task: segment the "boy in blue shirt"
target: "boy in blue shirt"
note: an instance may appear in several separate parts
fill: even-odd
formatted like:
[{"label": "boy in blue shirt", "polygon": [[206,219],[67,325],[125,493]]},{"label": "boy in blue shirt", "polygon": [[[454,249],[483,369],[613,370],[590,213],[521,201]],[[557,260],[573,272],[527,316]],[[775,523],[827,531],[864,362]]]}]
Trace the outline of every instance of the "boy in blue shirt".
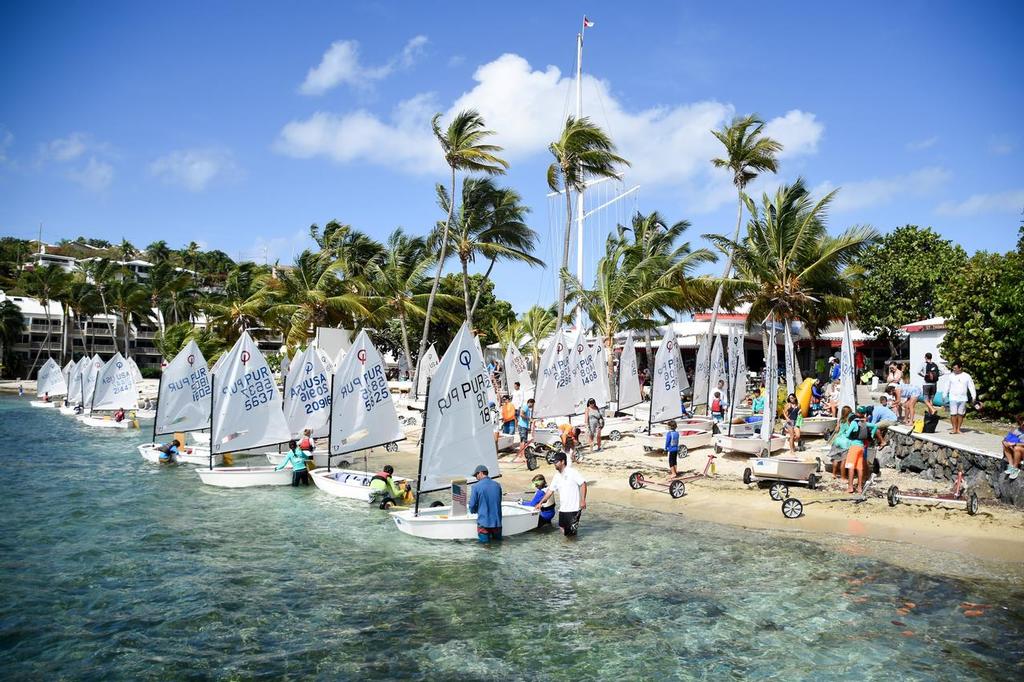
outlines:
[{"label": "boy in blue shirt", "polygon": [[675,478],[678,476],[677,469],[677,463],[679,448],[679,441],[680,435],[677,430],[677,425],[675,421],[669,421],[667,424],[669,430],[665,433],[665,441],[664,448],[668,455],[668,460],[670,472],[670,478]]}]

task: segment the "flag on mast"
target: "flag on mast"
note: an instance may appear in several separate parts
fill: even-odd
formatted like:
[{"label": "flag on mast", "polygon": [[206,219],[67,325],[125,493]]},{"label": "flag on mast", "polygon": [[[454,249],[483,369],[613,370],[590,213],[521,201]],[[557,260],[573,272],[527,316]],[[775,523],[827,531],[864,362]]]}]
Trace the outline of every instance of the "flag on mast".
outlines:
[{"label": "flag on mast", "polygon": [[583,24],[584,28],[591,28],[594,26],[594,22],[590,20],[585,16],[584,15]]}]

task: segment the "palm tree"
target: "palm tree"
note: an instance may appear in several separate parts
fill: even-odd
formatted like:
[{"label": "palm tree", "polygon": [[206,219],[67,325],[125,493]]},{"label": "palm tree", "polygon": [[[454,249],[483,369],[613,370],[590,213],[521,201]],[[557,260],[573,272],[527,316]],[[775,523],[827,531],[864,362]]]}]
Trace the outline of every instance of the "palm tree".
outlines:
[{"label": "palm tree", "polygon": [[[366,268],[366,279],[369,291],[364,299],[372,320],[379,322],[397,318],[399,322],[403,348],[407,362],[412,368],[412,358],[408,335],[409,320],[425,318],[429,294],[425,289],[429,277],[428,272],[436,263],[435,258],[428,253],[425,239],[408,235],[399,227],[388,236],[383,262],[371,261]],[[460,303],[457,297],[439,293],[436,299],[444,308]],[[442,309],[442,315],[454,318]]]},{"label": "palm tree", "polygon": [[91,354],[91,349],[87,346],[88,334],[88,322],[103,310],[98,292],[95,286],[81,278],[77,276],[67,289],[67,305],[71,315],[72,323],[76,323],[80,320],[84,320],[85,324],[82,341],[84,353]]},{"label": "palm tree", "polygon": [[[716,261],[715,255],[707,249],[692,250],[689,241],[679,242],[691,225],[687,219],[668,225],[656,210],[646,215],[639,212],[633,216],[630,227],[620,226],[618,230],[618,243],[629,247],[623,257],[625,269],[635,270],[635,276],[644,278],[639,284],[643,289],[674,288],[677,293],[668,306],[652,307],[648,305],[655,299],[650,299],[642,310],[644,318],[654,319],[657,312],[663,318],[668,318],[668,309],[676,311],[692,310],[704,300],[690,275],[699,264]],[[643,329],[645,337],[648,367],[653,360],[652,330],[648,327]],[[658,261],[661,265],[657,268],[638,267],[646,260]]]},{"label": "palm tree", "polygon": [[44,345],[39,348],[27,376],[32,376],[35,370],[44,347],[49,355],[51,335],[50,302],[60,297],[70,281],[70,277],[60,266],[51,264],[44,267],[37,267],[30,270],[24,270],[19,281],[19,287],[37,300],[43,308],[46,316],[46,332]]},{"label": "palm tree", "polygon": [[148,261],[154,265],[158,265],[169,261],[173,253],[165,240],[158,240],[148,245],[145,250],[145,254]]},{"label": "palm tree", "polygon": [[195,313],[195,304],[198,294],[193,285],[193,279],[189,273],[177,270],[165,259],[157,264],[151,271],[147,283],[150,291],[151,307],[160,311],[160,321],[161,332],[167,324],[175,324],[184,320],[192,321]]},{"label": "palm tree", "polygon": [[364,233],[338,221],[332,220],[326,224],[322,232],[316,224],[310,225],[310,235],[320,248],[318,258],[328,265],[340,260],[337,273],[347,280],[354,280],[362,275],[366,265],[372,261],[379,259],[383,256],[383,248],[381,244]]},{"label": "palm tree", "polygon": [[265,309],[265,295],[260,286],[261,276],[255,263],[245,262],[237,265],[227,275],[223,294],[215,297],[209,297],[201,306],[207,316],[210,328],[227,341],[233,344],[242,332],[259,325]]},{"label": "palm tree", "polygon": [[276,276],[265,276],[259,281],[263,291],[261,296],[266,306],[265,317],[286,322],[289,329],[286,339],[288,345],[295,347],[303,345],[319,326],[335,325],[343,319],[369,315],[363,303],[363,296],[348,290],[338,275],[344,264],[339,260],[327,266],[313,251],[305,250],[297,258],[292,268],[278,270]]},{"label": "palm tree", "polygon": [[124,268],[115,262],[103,257],[79,262],[79,267],[83,269],[84,275],[87,281],[91,280],[99,296],[103,314],[107,321],[108,330],[112,344],[116,349],[117,343],[115,330],[108,302],[108,294],[119,279],[123,279],[125,275]]},{"label": "palm tree", "polygon": [[[726,149],[726,158],[716,158],[711,160],[715,167],[726,168],[732,173],[732,180],[738,194],[737,220],[732,242],[738,242],[744,204],[744,188],[760,173],[766,171],[777,172],[778,164],[776,156],[782,149],[782,144],[769,137],[763,136],[764,122],[755,115],[750,115],[741,118],[737,117],[728,125],[717,131],[711,131]],[[708,334],[709,338],[713,336],[721,302],[724,284],[730,275],[733,263],[733,253],[730,249],[721,281],[718,287],[713,304]]]},{"label": "palm tree", "polygon": [[[520,195],[509,188],[498,189],[490,179],[470,179],[464,182],[461,205],[448,232],[449,247],[458,257],[461,265],[466,317],[471,328],[474,314],[484,287],[482,281],[474,298],[470,296],[469,264],[475,262],[478,255],[490,261],[482,280],[488,280],[497,260],[514,260],[534,266],[544,264],[530,253],[535,247],[537,234],[522,221],[529,209],[522,205]],[[447,212],[451,209],[451,199],[443,186],[437,185],[440,207]],[[435,238],[440,240],[444,225],[439,225]]]},{"label": "palm tree", "polygon": [[145,287],[127,277],[113,284],[110,291],[110,304],[117,314],[122,326],[124,357],[130,357],[129,340],[129,328],[133,325],[137,326],[143,322],[148,322],[153,320],[149,294]]},{"label": "palm tree", "polygon": [[852,265],[862,252],[878,238],[878,233],[871,227],[851,227],[835,238],[826,231],[827,209],[838,190],[834,190],[815,202],[800,178],[793,184],[780,187],[774,196],[763,195],[760,208],[748,197],[746,204],[751,216],[746,237],[738,242],[716,235],[709,236],[720,249],[734,254],[736,274],[728,283],[738,301],[749,303],[748,325],[769,317],[787,322],[795,319],[817,319],[823,309],[831,316],[852,312],[852,276],[858,271]]},{"label": "palm tree", "polygon": [[182,262],[186,268],[192,270],[193,281],[196,282],[201,265],[202,251],[198,244],[194,241],[190,241],[186,248],[181,251],[181,256]]},{"label": "palm tree", "polygon": [[5,369],[12,365],[12,349],[14,345],[21,337],[24,329],[25,321],[20,309],[16,304],[9,300],[0,301],[0,361]]},{"label": "palm tree", "polygon": [[[566,225],[564,233],[563,253],[561,270],[568,269],[568,263],[573,212],[571,192],[581,193],[588,178],[618,177],[618,167],[631,165],[626,160],[615,153],[616,148],[610,137],[586,117],[576,119],[570,115],[559,139],[549,145],[549,150],[556,160],[547,169],[547,181],[551,191],[564,191],[566,203]],[[560,278],[557,317],[559,325],[564,318],[565,300],[565,280]]]},{"label": "palm tree", "polygon": [[526,350],[532,354],[533,368],[537,372],[540,356],[540,342],[552,335],[557,328],[557,318],[552,310],[535,305],[525,312],[520,321],[520,331],[530,337]]},{"label": "palm tree", "polygon": [[122,261],[129,261],[134,259],[139,255],[139,251],[132,243],[125,239],[122,239],[122,242],[116,247],[118,254]]},{"label": "palm tree", "polygon": [[[450,168],[452,195],[456,190],[456,172],[460,170],[470,173],[483,173],[489,175],[503,174],[509,164],[497,155],[503,148],[484,141],[495,133],[485,128],[484,118],[476,111],[471,109],[458,112],[445,130],[440,127],[441,114],[436,114],[432,120],[432,128],[434,135],[441,147],[445,161]],[[426,308],[423,333],[416,358],[422,357],[428,342],[432,312],[447,256],[448,234],[455,205],[451,201],[441,237],[441,248],[437,263],[437,268]],[[415,385],[418,380],[418,364],[413,379]]]}]

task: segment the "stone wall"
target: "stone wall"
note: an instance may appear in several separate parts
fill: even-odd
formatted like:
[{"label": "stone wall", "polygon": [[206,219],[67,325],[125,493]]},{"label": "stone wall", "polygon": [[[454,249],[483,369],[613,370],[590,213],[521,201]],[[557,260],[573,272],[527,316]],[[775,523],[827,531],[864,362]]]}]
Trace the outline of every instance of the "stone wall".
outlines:
[{"label": "stone wall", "polygon": [[911,436],[890,431],[890,443],[878,452],[880,466],[918,473],[925,479],[954,481],[959,467],[963,467],[965,480],[969,490],[973,490],[982,501],[995,499],[1024,509],[1024,475],[1012,481],[1004,476],[1007,461],[989,456],[976,454]]}]

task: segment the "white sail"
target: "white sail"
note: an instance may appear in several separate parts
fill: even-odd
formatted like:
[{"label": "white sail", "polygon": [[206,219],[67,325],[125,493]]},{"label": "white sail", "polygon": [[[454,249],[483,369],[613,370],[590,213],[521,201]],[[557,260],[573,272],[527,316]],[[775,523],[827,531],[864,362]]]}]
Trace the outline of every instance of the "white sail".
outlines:
[{"label": "white sail", "polygon": [[492,477],[499,474],[494,434],[495,426],[491,411],[487,409],[487,395],[490,382],[482,356],[468,326],[464,323],[442,360],[432,381],[427,401],[421,459],[420,491],[438,490],[447,488],[454,477],[472,479],[472,473],[476,466],[485,465]]},{"label": "white sail", "polygon": [[364,330],[358,334],[353,345],[334,375],[332,400],[333,412],[330,427],[330,455],[338,455],[370,448],[404,439],[404,434],[398,419],[394,403],[388,385],[384,360]]},{"label": "white sail", "polygon": [[770,441],[773,430],[777,410],[778,394],[778,363],[775,320],[769,317],[768,323],[768,334],[767,355],[765,363],[768,370],[766,374],[766,393],[764,401],[763,417],[760,430],[760,436],[762,440]]},{"label": "white sail", "polygon": [[212,446],[214,454],[247,449],[287,442],[291,437],[282,409],[282,400],[266,360],[247,332],[244,332],[220,365],[219,371],[214,377],[214,401],[212,419]]},{"label": "white sail", "polygon": [[[715,391],[718,390],[718,385],[720,381],[725,382],[727,377],[723,347],[720,335],[715,335],[710,356],[709,371],[709,393],[710,401],[713,401]],[[727,400],[727,395],[723,393],[722,398]]]},{"label": "white sail", "polygon": [[730,342],[730,374],[732,390],[732,394],[729,399],[730,405],[730,413],[735,410],[746,396],[746,388],[747,372],[744,347],[745,339],[745,333],[742,328],[736,327],[731,335]]},{"label": "white sail", "polygon": [[211,394],[210,373],[205,359],[200,349],[194,340],[190,340],[186,345],[163,370],[159,389],[157,415],[155,422],[156,434],[193,431],[209,427],[210,422]]},{"label": "white sail", "polygon": [[695,408],[699,405],[707,405],[709,396],[708,391],[710,380],[709,372],[710,368],[710,347],[709,336],[705,334],[701,338],[696,359],[693,398],[693,407]]},{"label": "white sail", "polygon": [[854,350],[851,333],[851,327],[847,316],[844,323],[840,360],[840,382],[839,407],[848,406],[852,409],[856,409],[855,378],[855,365]]},{"label": "white sail", "polygon": [[137,387],[144,379],[138,366],[135,360],[129,357],[125,359],[127,363]]},{"label": "white sail", "polygon": [[331,394],[329,373],[323,362],[321,351],[310,346],[292,362],[284,387],[284,412],[286,421],[293,437],[301,436],[305,429],[312,429],[314,433],[324,428],[331,413]]},{"label": "white sail", "polygon": [[607,358],[603,343],[597,341],[591,349],[591,353],[593,364],[598,375],[597,383],[594,397],[600,407],[606,407],[611,401],[611,396],[610,383],[607,362]]},{"label": "white sail", "polygon": [[230,354],[226,352],[221,354],[215,362],[213,366],[210,370],[211,374],[216,375],[221,369],[227,360],[229,355]]},{"label": "white sail", "polygon": [[128,361],[118,352],[104,365],[98,376],[92,409],[99,410],[133,409],[137,407],[138,395],[134,377]]},{"label": "white sail", "polygon": [[56,395],[66,395],[67,391],[67,387],[61,367],[51,358],[49,357],[37,374],[37,394],[40,398],[45,395],[55,396]]},{"label": "white sail", "polygon": [[90,360],[90,364],[87,368],[85,374],[83,387],[84,395],[84,404],[88,409],[92,409],[93,400],[97,386],[97,379],[104,364],[99,355],[97,354]]},{"label": "white sail", "polygon": [[290,368],[291,361],[288,355],[287,348],[285,346],[285,351],[281,353],[279,372],[284,381],[288,375]]},{"label": "white sail", "polygon": [[420,360],[415,397],[426,395],[428,382],[434,375],[440,362],[434,345],[432,343]]},{"label": "white sail", "polygon": [[534,418],[541,419],[575,414],[575,407],[577,399],[568,346],[561,331],[556,331],[549,340],[547,347],[541,357],[535,399]]},{"label": "white sail", "polygon": [[71,374],[77,365],[72,359],[68,361],[62,370],[62,374],[68,391],[65,395],[70,395]]},{"label": "white sail", "polygon": [[589,399],[593,398],[600,403],[599,396],[600,369],[595,365],[593,352],[581,328],[577,334],[572,347],[571,358],[574,376],[574,383],[576,391],[576,405],[575,409],[577,414],[582,414]]},{"label": "white sail", "polygon": [[316,353],[322,364],[329,372],[333,374],[335,367],[333,359],[328,354],[326,351],[318,346],[315,346]]},{"label": "white sail", "polygon": [[510,392],[514,390],[514,383],[519,382],[521,391],[528,392],[533,391],[534,383],[529,370],[527,362],[516,345],[513,343],[508,346],[505,354],[504,361],[507,385]]},{"label": "white sail", "polygon": [[790,325],[788,321],[783,321],[784,335],[784,368],[786,384],[786,395],[794,394],[797,388],[797,381],[796,364]]},{"label": "white sail", "polygon": [[[487,404],[497,407],[500,403],[498,396],[498,388],[495,384],[494,376],[490,372],[486,370],[486,362],[485,364],[485,370],[488,380],[487,394],[488,400]],[[483,354],[479,336],[474,336],[474,339],[478,355],[483,359]]]},{"label": "white sail", "polygon": [[68,392],[67,394],[69,403],[74,404],[80,404],[82,400],[82,381],[84,368],[88,366],[88,358],[84,358],[78,362],[74,364],[70,372],[68,380]]},{"label": "white sail", "polygon": [[642,400],[637,363],[635,344],[632,331],[629,331],[620,358],[618,370],[618,390],[617,407],[620,411],[640,403]]},{"label": "white sail", "polygon": [[682,370],[682,366],[677,341],[671,325],[669,325],[655,355],[654,372],[652,378],[652,400],[650,420],[652,424],[676,418],[682,415],[682,407],[679,375]]}]

